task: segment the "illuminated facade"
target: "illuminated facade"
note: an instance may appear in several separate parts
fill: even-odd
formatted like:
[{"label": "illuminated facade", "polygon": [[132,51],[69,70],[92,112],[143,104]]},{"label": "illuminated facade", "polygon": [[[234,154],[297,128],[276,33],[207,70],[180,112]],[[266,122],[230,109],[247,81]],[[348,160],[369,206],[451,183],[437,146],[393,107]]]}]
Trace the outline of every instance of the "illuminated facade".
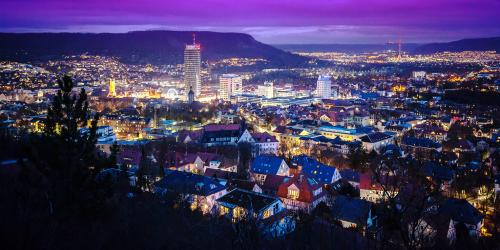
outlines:
[{"label": "illuminated facade", "polygon": [[231,96],[233,95],[237,95],[242,93],[242,79],[240,76],[233,74],[224,74],[220,77],[219,81],[220,85],[220,94],[219,98],[225,101],[229,101]]},{"label": "illuminated facade", "polygon": [[196,97],[200,94],[201,86],[201,78],[200,74],[201,62],[201,48],[199,44],[196,44],[194,37],[193,40],[193,44],[186,45],[184,52],[184,73],[185,91],[187,94],[192,87],[193,92]]},{"label": "illuminated facade", "polygon": [[331,81],[330,77],[331,76],[321,75],[318,77],[316,91],[316,95],[321,98],[325,98],[326,99],[331,98],[332,94],[331,85],[332,84]]},{"label": "illuminated facade", "polygon": [[109,82],[109,89],[108,96],[113,97],[117,96],[116,95],[116,84],[114,80],[112,78]]},{"label": "illuminated facade", "polygon": [[266,82],[262,85],[259,85],[257,86],[256,95],[261,96],[263,96],[267,98],[274,98],[274,86],[273,82]]}]

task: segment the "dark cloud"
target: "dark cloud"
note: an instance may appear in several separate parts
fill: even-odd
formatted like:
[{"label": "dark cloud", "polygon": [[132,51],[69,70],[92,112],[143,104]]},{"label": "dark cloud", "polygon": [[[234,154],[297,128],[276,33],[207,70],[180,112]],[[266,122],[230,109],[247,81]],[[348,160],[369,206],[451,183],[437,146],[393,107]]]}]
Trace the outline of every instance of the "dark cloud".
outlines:
[{"label": "dark cloud", "polygon": [[416,42],[450,40],[466,37],[489,36],[500,35],[499,0],[307,0],[155,0],[21,0],[1,0],[0,5],[0,30],[7,31],[101,31],[120,32],[132,29],[176,28],[191,29],[202,28],[212,30],[237,31],[246,31],[267,42],[365,42],[401,38]]}]

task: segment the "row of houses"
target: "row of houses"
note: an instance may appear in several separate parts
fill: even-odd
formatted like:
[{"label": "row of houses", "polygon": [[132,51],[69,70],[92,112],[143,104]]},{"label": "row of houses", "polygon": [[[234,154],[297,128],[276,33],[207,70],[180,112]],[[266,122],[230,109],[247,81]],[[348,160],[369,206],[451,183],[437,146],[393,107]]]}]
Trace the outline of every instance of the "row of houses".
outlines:
[{"label": "row of houses", "polygon": [[267,133],[249,132],[243,124],[210,124],[205,126],[201,129],[203,130],[180,133],[178,137],[178,141],[185,143],[200,143],[206,147],[227,146],[235,146],[239,143],[250,143],[252,146],[252,154],[255,156],[265,154],[277,154],[279,143],[276,137]]}]

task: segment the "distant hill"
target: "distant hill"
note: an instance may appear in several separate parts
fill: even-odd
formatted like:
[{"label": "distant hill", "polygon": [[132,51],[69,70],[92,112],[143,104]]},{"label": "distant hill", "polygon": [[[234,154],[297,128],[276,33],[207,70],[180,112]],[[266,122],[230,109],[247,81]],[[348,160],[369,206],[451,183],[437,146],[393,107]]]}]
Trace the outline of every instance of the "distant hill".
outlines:
[{"label": "distant hill", "polygon": [[[166,64],[181,63],[183,59],[183,52],[185,44],[192,43],[192,31],[136,31],[125,33],[0,33],[0,60],[29,61],[37,61],[60,58],[65,55],[77,55],[85,53],[96,55],[117,56],[125,63],[139,63]],[[203,60],[213,60],[232,57],[263,58],[269,60],[271,65],[288,66],[295,66],[307,63],[306,58],[289,53],[257,41],[250,35],[239,33],[195,32],[197,41],[201,44]]]},{"label": "distant hill", "polygon": [[[279,44],[275,45],[272,45],[283,50],[293,52],[330,52],[353,53],[364,53],[381,51],[390,50],[397,50],[398,48],[397,44]],[[422,44],[413,44],[409,43],[407,44],[402,44],[402,51],[412,51]]]},{"label": "distant hill", "polygon": [[482,51],[493,50],[500,54],[500,37],[494,37],[490,38],[486,38],[466,39],[450,42],[444,43],[433,43],[420,46],[416,48],[413,52],[413,54],[428,54],[448,51],[449,52],[474,51]]}]

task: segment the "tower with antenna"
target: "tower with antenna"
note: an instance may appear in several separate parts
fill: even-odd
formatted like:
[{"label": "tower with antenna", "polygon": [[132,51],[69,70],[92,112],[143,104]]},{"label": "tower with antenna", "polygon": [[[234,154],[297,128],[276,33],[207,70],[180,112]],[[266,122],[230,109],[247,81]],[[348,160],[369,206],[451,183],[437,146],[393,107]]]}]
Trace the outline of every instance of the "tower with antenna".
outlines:
[{"label": "tower with antenna", "polygon": [[192,44],[186,44],[184,52],[184,76],[185,90],[185,94],[188,94],[191,89],[194,93],[195,97],[199,95],[201,91],[201,77],[200,73],[201,63],[201,50],[200,45],[196,43],[196,37],[194,33],[192,35]]},{"label": "tower with antenna", "polygon": [[401,52],[402,45],[401,43],[401,39],[399,39],[398,42],[398,54],[397,61],[400,62],[401,60],[401,55],[402,57]]},{"label": "tower with antenna", "polygon": [[396,58],[395,58],[397,62],[400,62],[402,58],[402,41],[401,39],[397,39],[399,40],[392,42],[394,41],[389,41],[385,44],[390,45],[390,49],[392,52],[392,45],[397,45],[398,49],[397,50],[397,54]]}]

